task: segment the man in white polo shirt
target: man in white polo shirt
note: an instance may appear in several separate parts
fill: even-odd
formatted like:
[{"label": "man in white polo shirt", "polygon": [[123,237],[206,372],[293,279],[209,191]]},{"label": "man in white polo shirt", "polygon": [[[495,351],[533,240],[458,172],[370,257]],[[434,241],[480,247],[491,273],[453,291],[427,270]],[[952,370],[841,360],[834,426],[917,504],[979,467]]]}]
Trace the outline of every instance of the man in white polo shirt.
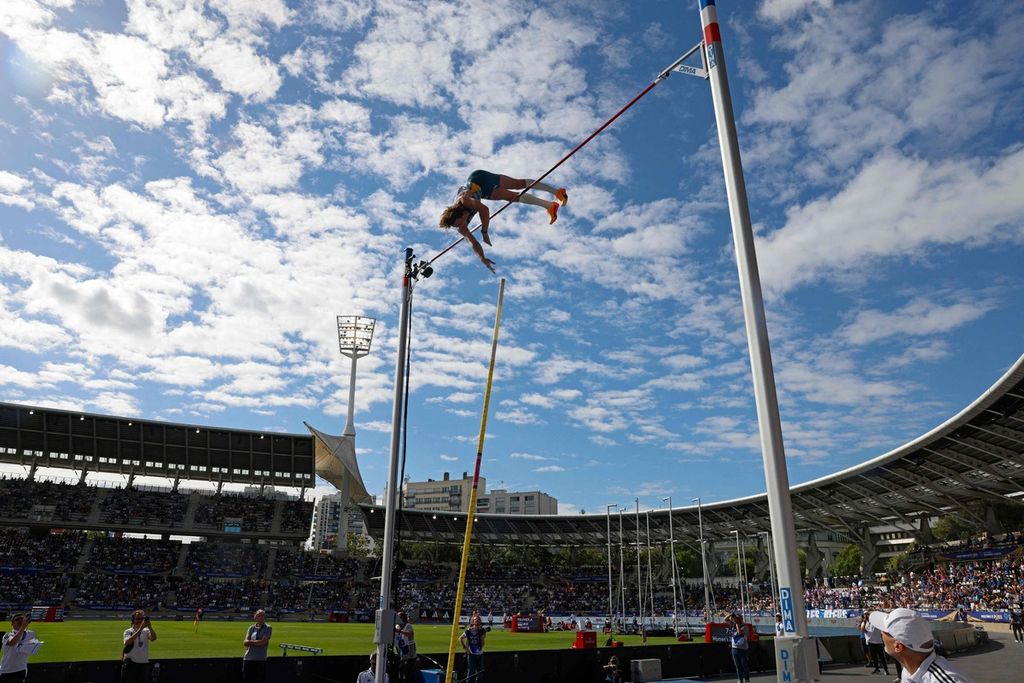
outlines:
[{"label": "man in white polo shirt", "polygon": [[12,683],[26,680],[27,674],[27,661],[31,651],[31,644],[35,639],[35,632],[28,629],[31,619],[27,614],[15,614],[12,618],[12,628],[10,632],[5,632],[2,637],[2,653],[0,653],[0,682],[8,682]]},{"label": "man in white polo shirt", "polygon": [[149,643],[157,641],[157,635],[151,622],[142,609],[134,611],[132,615],[132,626],[125,630],[123,634],[123,657],[121,675],[121,683],[144,683],[148,681],[149,665]]},{"label": "man in white polo shirt", "polygon": [[972,683],[970,679],[954,667],[943,657],[939,656],[934,652],[932,631],[927,621],[919,616],[912,610],[905,608],[899,608],[888,613],[875,611],[870,614],[869,620],[874,627],[881,631],[885,652],[901,663],[903,668],[901,680],[905,683]]}]

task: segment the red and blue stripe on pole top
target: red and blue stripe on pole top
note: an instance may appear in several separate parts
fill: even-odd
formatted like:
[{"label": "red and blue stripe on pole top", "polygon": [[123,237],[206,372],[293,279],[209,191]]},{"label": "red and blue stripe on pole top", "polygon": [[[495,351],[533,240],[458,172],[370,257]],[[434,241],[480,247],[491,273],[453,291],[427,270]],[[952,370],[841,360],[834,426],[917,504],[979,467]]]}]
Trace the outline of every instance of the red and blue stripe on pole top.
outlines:
[{"label": "red and blue stripe on pole top", "polygon": [[715,0],[699,0],[700,11],[704,33],[705,45],[710,45],[717,42],[721,42],[721,38],[717,16],[717,11],[715,5]]}]

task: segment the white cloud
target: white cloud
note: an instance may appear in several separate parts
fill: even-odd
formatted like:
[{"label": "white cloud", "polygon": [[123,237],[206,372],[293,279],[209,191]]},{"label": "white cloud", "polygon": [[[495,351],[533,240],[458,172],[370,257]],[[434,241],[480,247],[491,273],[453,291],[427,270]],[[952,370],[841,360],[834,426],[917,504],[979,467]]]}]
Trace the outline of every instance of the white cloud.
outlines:
[{"label": "white cloud", "polygon": [[549,409],[554,407],[555,403],[550,396],[546,396],[538,393],[531,393],[520,396],[519,401],[525,404],[541,408]]},{"label": "white cloud", "polygon": [[999,240],[1024,241],[1019,218],[1024,215],[1024,194],[1018,191],[1024,184],[1024,149],[1016,149],[990,163],[975,159],[929,162],[887,153],[869,162],[848,184],[832,197],[817,199],[789,211],[785,226],[759,241],[758,252],[762,278],[767,289],[779,293],[809,282],[869,267],[885,257],[916,257],[932,247],[956,244],[974,248]]},{"label": "white cloud", "polygon": [[97,409],[108,414],[124,416],[131,416],[139,414],[140,408],[140,403],[139,399],[131,394],[120,392],[105,392],[99,394],[91,400],[91,404]]},{"label": "white cloud", "polygon": [[705,364],[706,360],[701,357],[688,354],[673,354],[662,358],[661,362],[673,369],[677,370],[694,368]]},{"label": "white cloud", "polygon": [[13,386],[23,388],[35,388],[40,386],[40,381],[38,376],[34,373],[22,371],[16,368],[6,365],[0,365],[0,385],[7,386]]},{"label": "white cloud", "polygon": [[864,377],[853,368],[824,366],[821,362],[788,361],[777,369],[777,378],[780,385],[784,387],[785,391],[800,394],[802,399],[816,403],[831,405],[873,405],[876,409],[883,405],[894,405],[892,401],[906,395],[908,387],[895,380],[872,381]]},{"label": "white cloud", "polygon": [[584,372],[597,375],[610,376],[618,373],[610,367],[593,361],[572,359],[561,355],[555,355],[549,360],[541,361],[536,364],[537,381],[541,384],[553,384],[559,382],[567,376]]},{"label": "white cloud", "polygon": [[476,392],[455,392],[442,396],[429,397],[426,401],[428,403],[470,403],[478,400],[479,396]]},{"label": "white cloud", "polygon": [[13,206],[18,206],[27,210],[33,209],[34,204],[30,199],[22,195],[31,185],[30,181],[18,175],[5,171],[0,171],[0,204],[5,204]]},{"label": "white cloud", "polygon": [[[1017,37],[1024,26],[1024,14],[1008,7],[997,22],[968,22],[961,32],[950,26],[944,13],[929,8],[916,14],[881,17],[871,2],[848,2],[825,11],[815,7],[782,23],[774,44],[785,52],[787,80],[760,87],[743,121],[755,128],[745,137],[744,162],[756,171],[747,176],[753,193],[779,204],[808,194],[810,188],[831,188],[847,181],[863,168],[864,159],[894,152],[910,157],[943,158],[948,150],[979,135],[988,140],[992,126],[1011,115],[1001,111],[1010,104],[1000,95],[1020,84],[1022,77],[1016,66],[1024,55],[1024,51]],[[806,3],[785,2],[764,7],[795,10]],[[881,22],[881,30],[871,28],[876,21]]]},{"label": "white cloud", "polygon": [[[638,486],[629,488],[618,486],[607,487],[606,492],[613,494],[621,494],[643,498],[655,496],[661,498],[671,494],[676,491],[674,483],[668,480],[650,482],[642,482]],[[641,512],[644,506],[641,504]]]},{"label": "white cloud", "polygon": [[495,419],[504,422],[520,425],[537,424],[539,421],[536,415],[527,410],[519,408],[503,409],[495,411]]},{"label": "white cloud", "polygon": [[599,432],[610,432],[624,429],[628,424],[619,411],[609,409],[592,403],[585,406],[575,407],[569,410],[569,416],[591,430]]},{"label": "white cloud", "polygon": [[879,371],[888,372],[907,367],[916,363],[933,363],[951,356],[951,347],[948,342],[936,340],[922,340],[915,343],[899,354],[885,359],[879,366]]},{"label": "white cloud", "polygon": [[392,427],[391,423],[377,420],[372,420],[360,424],[358,428],[381,433],[389,433],[392,431]]},{"label": "white cloud", "polygon": [[868,344],[893,337],[924,336],[945,333],[981,318],[994,308],[995,303],[983,298],[973,297],[947,305],[918,296],[899,309],[888,312],[873,310],[859,310],[853,319],[839,331],[841,336],[853,345]]},{"label": "white cloud", "polygon": [[787,20],[791,18],[795,15],[810,8],[819,6],[826,9],[831,9],[833,2],[832,0],[763,0],[758,13],[763,17],[772,21],[779,22]]},{"label": "white cloud", "polygon": [[544,456],[523,452],[514,452],[510,453],[509,457],[513,459],[520,459],[532,461],[543,461],[549,459]]},{"label": "white cloud", "polygon": [[239,145],[217,158],[214,163],[223,173],[228,182],[246,192],[255,193],[275,189],[285,189],[295,187],[304,171],[311,165],[319,165],[324,161],[321,152],[322,140],[317,132],[304,128],[298,128],[276,135],[265,127],[250,123],[242,122],[235,127],[234,136]]},{"label": "white cloud", "polygon": [[536,468],[532,471],[539,473],[554,473],[561,472],[565,471],[565,468],[557,465],[549,465]]},{"label": "white cloud", "polygon": [[374,5],[373,0],[314,0],[313,5],[316,20],[330,27],[343,30],[358,27],[367,19]]},{"label": "white cloud", "polygon": [[235,41],[219,39],[206,42],[198,52],[197,63],[210,71],[226,90],[258,102],[265,101],[273,97],[281,85],[282,79],[275,65],[265,57],[258,55],[250,45]]},{"label": "white cloud", "polygon": [[554,389],[547,392],[551,397],[564,402],[574,401],[578,399],[582,396],[582,392],[575,389]]}]

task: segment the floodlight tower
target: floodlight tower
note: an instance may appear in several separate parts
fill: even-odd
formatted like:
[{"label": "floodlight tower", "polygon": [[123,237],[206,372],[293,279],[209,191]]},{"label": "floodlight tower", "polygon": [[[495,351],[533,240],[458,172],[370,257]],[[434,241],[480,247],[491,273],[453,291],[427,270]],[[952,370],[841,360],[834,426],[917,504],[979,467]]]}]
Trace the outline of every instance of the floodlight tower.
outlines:
[{"label": "floodlight tower", "polygon": [[[352,441],[351,445],[353,456],[355,451],[354,441],[355,437],[354,418],[355,393],[357,360],[367,355],[370,351],[376,319],[362,316],[337,316],[339,350],[342,355],[351,359],[350,383],[348,400],[347,423],[342,436]],[[342,477],[341,498],[338,525],[338,545],[342,551],[347,548],[348,522],[348,509],[350,505],[350,473],[346,467]]]},{"label": "floodlight tower", "polygon": [[343,436],[355,437],[354,418],[354,406],[357,360],[367,355],[370,351],[376,319],[362,316],[337,316],[337,323],[340,354],[351,359],[350,385],[349,390],[347,421]]}]

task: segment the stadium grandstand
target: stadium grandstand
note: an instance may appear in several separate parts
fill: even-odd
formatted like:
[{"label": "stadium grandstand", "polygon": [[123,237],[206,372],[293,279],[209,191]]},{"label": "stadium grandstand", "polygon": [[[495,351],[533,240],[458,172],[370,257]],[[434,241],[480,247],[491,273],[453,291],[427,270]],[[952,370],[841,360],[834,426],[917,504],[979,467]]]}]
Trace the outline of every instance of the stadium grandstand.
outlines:
[{"label": "stadium grandstand", "polygon": [[[264,605],[277,617],[344,612],[350,620],[370,621],[378,598],[379,562],[370,551],[323,553],[307,549],[313,506],[304,496],[322,467],[334,468],[332,478],[359,491],[363,484],[354,460],[317,465],[317,449],[332,448],[316,435],[269,434],[85,414],[30,406],[0,403],[0,462],[20,466],[25,474],[0,479],[0,573],[5,581],[0,606],[11,611],[46,604],[89,615],[138,607],[189,614],[197,608],[230,616]],[[855,467],[792,488],[793,507],[804,552],[808,610],[852,610],[910,604],[942,614],[964,607],[980,618],[997,620],[1024,592],[1024,540],[1020,526],[1024,471],[1024,356],[998,382],[959,414],[910,443]],[[613,543],[633,553],[639,539],[629,525],[609,536],[606,515],[516,516],[479,514],[476,520],[464,610],[495,616],[527,611],[601,618],[608,614],[609,571],[604,552]],[[716,611],[770,612],[773,603],[763,534],[769,527],[764,495],[702,505]],[[399,516],[398,603],[429,620],[453,605],[464,514],[404,510]],[[617,594],[626,611],[668,615],[673,606],[668,510],[645,512],[650,525],[651,595]],[[672,510],[673,532],[683,555],[697,547],[698,508],[690,506]],[[745,528],[753,569],[742,591],[729,565],[733,529]],[[696,564],[682,561],[681,599],[696,616],[704,585]],[[383,508],[360,501],[352,510],[364,516],[369,535],[379,540],[383,526]],[[118,489],[87,482],[89,471],[123,475],[126,484]],[[839,548],[859,549],[858,570],[839,575]],[[934,532],[931,526],[953,518],[965,529],[955,541]],[[136,478],[158,475],[170,483],[164,490],[141,486]],[[41,468],[67,473],[62,481],[38,477]],[[206,483],[210,490],[185,490],[196,479]],[[241,493],[223,490],[226,483],[250,487]]]}]

